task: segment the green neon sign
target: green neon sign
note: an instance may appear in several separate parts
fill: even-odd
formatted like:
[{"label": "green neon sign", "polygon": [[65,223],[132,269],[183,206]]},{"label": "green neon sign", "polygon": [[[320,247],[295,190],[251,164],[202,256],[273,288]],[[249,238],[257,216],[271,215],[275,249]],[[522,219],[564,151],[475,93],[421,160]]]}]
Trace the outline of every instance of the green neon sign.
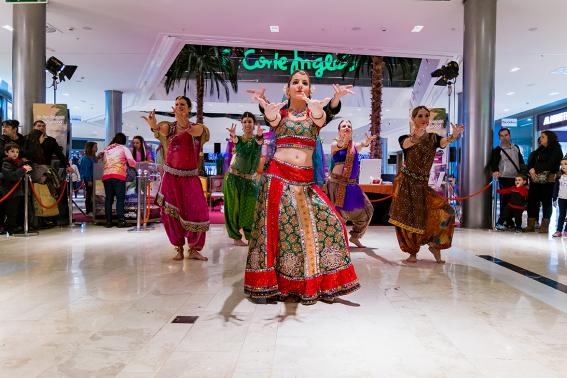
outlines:
[{"label": "green neon sign", "polygon": [[[337,59],[331,54],[327,54],[323,57],[319,57],[312,60],[301,58],[298,53],[298,50],[294,50],[294,54],[293,59],[283,56],[279,57],[279,52],[275,51],[273,58],[268,58],[264,56],[260,56],[252,63],[248,63],[248,56],[255,53],[255,49],[249,49],[244,52],[244,58],[242,61],[242,67],[248,71],[252,71],[258,69],[272,69],[275,71],[285,71],[291,73],[297,70],[313,70],[315,77],[319,78],[323,77],[324,73],[328,71],[342,71],[348,64]],[[352,71],[357,67],[354,65],[348,69]]]}]

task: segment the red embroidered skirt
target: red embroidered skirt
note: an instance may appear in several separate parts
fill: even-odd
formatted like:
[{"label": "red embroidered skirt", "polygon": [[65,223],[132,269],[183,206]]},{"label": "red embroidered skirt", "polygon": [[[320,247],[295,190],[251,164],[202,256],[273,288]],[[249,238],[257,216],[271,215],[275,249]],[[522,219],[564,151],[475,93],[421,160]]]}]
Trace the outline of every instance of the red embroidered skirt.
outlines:
[{"label": "red embroidered skirt", "polygon": [[313,183],[313,169],[309,167],[300,167],[273,159],[262,179],[256,210],[256,214],[250,242],[244,282],[245,292],[254,298],[284,297],[290,295],[296,295],[305,303],[313,303],[320,299],[328,301],[356,290],[360,286],[350,258],[346,228],[341,218],[318,186]]}]

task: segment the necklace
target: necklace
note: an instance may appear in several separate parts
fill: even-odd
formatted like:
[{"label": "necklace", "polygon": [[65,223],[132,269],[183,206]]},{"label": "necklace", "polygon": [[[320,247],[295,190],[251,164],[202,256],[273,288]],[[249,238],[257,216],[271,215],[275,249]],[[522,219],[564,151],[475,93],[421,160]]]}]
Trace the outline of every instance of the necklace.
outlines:
[{"label": "necklace", "polygon": [[294,116],[296,118],[300,118],[305,116],[306,114],[306,110],[307,108],[300,112],[295,111],[294,109],[290,108],[289,110],[290,114]]}]

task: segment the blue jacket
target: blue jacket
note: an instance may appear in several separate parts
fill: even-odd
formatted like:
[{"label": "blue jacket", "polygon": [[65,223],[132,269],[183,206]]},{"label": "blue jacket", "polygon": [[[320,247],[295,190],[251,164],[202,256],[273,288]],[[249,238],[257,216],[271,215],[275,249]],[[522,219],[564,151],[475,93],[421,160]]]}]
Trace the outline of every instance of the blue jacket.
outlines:
[{"label": "blue jacket", "polygon": [[79,172],[81,177],[83,181],[88,182],[93,180],[93,173],[94,159],[90,157],[86,156],[83,156],[80,161],[79,164]]}]

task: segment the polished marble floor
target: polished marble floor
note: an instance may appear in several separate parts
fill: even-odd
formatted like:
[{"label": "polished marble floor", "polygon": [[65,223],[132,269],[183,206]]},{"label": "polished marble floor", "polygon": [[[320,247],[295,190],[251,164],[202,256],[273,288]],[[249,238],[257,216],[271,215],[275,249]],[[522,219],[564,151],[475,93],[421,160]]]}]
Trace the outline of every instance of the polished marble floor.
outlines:
[{"label": "polished marble floor", "polygon": [[[439,377],[567,377],[567,294],[476,256],[493,256],[567,285],[567,239],[555,239],[537,234],[518,234],[458,229],[445,265],[436,265],[425,247],[419,256],[422,260],[413,265],[404,264],[391,227],[371,227],[364,241],[370,248],[352,250],[352,256],[363,288],[332,305],[321,303],[308,307],[295,303],[256,305],[245,299],[242,290],[246,248],[232,246],[220,224],[210,229],[204,254],[209,257],[209,262],[190,261],[172,262],[173,252],[160,225],[150,232],[136,233],[93,226],[50,230],[29,238],[0,237],[0,377]],[[194,324],[170,323],[178,315],[199,316]]]}]

